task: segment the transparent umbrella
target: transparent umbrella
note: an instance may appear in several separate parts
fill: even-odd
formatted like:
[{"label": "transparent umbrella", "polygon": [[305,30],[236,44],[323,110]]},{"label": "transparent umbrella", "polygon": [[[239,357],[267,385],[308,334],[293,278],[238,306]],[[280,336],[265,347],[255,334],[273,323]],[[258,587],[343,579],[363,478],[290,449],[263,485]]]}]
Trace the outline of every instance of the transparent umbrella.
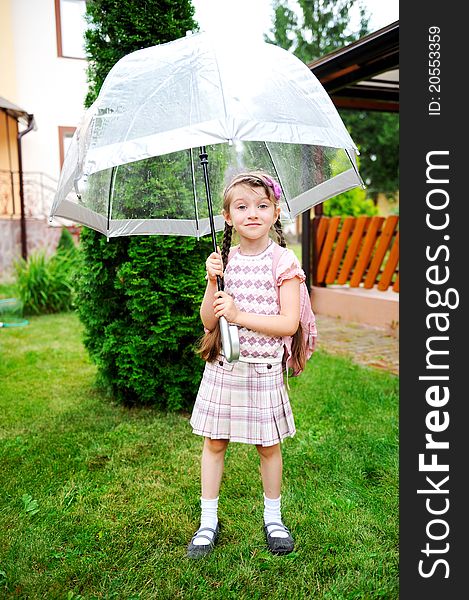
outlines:
[{"label": "transparent umbrella", "polygon": [[[314,205],[362,183],[355,161],[357,149],[327,93],[305,64],[290,53],[274,45],[256,41],[221,39],[202,32],[168,43],[136,51],[120,59],[108,74],[97,99],[86,112],[75,133],[65,159],[50,217],[63,217],[88,226],[110,237],[133,235],[186,235],[199,237],[211,233],[213,246],[216,251],[215,232],[223,229],[224,223],[221,213],[222,191],[230,177],[241,170],[264,169],[276,176],[282,188],[282,219],[291,219]],[[236,360],[237,345],[235,327],[230,342],[228,325],[221,319],[223,349],[228,359]]]}]

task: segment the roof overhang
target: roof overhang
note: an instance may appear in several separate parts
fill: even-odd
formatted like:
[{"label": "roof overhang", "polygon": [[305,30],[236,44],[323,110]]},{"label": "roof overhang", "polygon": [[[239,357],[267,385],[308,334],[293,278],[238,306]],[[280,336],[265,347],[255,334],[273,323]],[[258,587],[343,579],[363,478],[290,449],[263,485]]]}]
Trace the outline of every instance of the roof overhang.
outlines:
[{"label": "roof overhang", "polygon": [[31,116],[28,112],[24,110],[2,97],[0,97],[0,110],[6,113],[11,116],[15,119],[27,125],[29,124]]},{"label": "roof overhang", "polygon": [[317,60],[307,65],[324,87],[329,94],[336,107],[390,112],[399,112],[399,20]]}]

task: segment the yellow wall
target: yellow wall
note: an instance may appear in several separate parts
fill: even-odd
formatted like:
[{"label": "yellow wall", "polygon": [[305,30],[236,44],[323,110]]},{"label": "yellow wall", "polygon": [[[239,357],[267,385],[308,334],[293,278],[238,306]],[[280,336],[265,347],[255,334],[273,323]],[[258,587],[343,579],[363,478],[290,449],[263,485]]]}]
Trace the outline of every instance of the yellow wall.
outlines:
[{"label": "yellow wall", "polygon": [[12,117],[8,115],[3,111],[0,111],[0,170],[12,170],[14,171],[18,169],[17,138],[18,129],[16,120]]},{"label": "yellow wall", "polygon": [[12,0],[0,0],[0,95],[13,103],[16,103],[16,89],[15,62],[12,21],[11,4]]},{"label": "yellow wall", "polygon": [[17,121],[13,118],[7,115],[4,111],[0,111],[0,218],[7,216],[8,217],[19,212],[19,192],[17,134],[18,130],[17,125]]},{"label": "yellow wall", "polygon": [[399,192],[397,191],[396,195],[396,199],[393,201],[388,201],[385,194],[378,194],[378,205],[379,215],[387,217],[388,216],[394,214],[398,211],[399,207]]}]

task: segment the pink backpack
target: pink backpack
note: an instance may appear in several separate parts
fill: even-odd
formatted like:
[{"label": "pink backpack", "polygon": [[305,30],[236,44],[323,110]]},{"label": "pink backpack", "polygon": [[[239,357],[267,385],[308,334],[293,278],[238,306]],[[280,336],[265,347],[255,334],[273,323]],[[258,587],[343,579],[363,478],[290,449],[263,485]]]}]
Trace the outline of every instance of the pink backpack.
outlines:
[{"label": "pink backpack", "polygon": [[[303,339],[303,343],[305,350],[306,358],[309,359],[314,352],[317,334],[317,330],[315,316],[312,309],[310,298],[306,284],[303,281],[300,285],[300,322],[302,327]],[[285,349],[285,362],[287,370],[292,367],[292,376],[297,376],[301,374],[301,370],[294,370],[292,362],[292,336],[284,336],[283,341]],[[276,272],[279,261],[282,255],[287,249],[280,246],[274,242],[273,249],[273,253],[272,270],[274,281],[276,280]],[[230,249],[228,262],[237,251],[237,247]],[[278,299],[280,300],[280,290],[278,285],[277,290]]]}]

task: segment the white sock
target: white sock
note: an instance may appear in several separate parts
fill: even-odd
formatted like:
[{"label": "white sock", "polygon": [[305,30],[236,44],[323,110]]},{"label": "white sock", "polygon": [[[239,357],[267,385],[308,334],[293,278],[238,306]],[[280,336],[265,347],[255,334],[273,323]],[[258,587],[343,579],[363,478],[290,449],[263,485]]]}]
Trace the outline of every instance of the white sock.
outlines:
[{"label": "white sock", "polygon": [[[218,520],[217,514],[218,506],[218,497],[214,499],[207,499],[201,498],[201,517],[200,528],[208,527],[215,530]],[[193,542],[194,545],[205,545],[210,542],[206,538],[197,536]],[[200,533],[212,539],[213,539],[214,534],[211,532],[206,530]]]},{"label": "white sock", "polygon": [[[265,525],[272,522],[277,523],[283,523],[281,519],[281,513],[280,506],[281,496],[276,499],[271,499],[267,498],[264,493],[264,521]],[[276,531],[272,535],[272,537],[284,538],[288,537],[288,533],[284,531]],[[274,529],[278,529],[278,526],[269,526],[268,529],[269,535]]]}]

